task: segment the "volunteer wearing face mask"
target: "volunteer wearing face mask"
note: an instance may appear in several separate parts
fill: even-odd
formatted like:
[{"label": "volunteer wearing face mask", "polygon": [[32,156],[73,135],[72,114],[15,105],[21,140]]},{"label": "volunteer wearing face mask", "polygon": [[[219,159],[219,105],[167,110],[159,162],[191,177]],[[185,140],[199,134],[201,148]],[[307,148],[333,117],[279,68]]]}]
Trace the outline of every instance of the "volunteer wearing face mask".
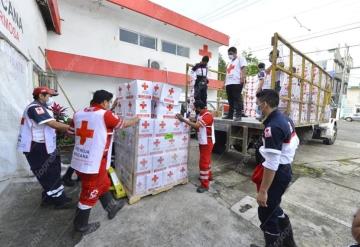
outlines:
[{"label": "volunteer wearing face mask", "polygon": [[53,117],[53,113],[47,108],[53,104],[53,97],[58,95],[55,91],[46,87],[38,87],[33,90],[33,95],[34,101],[25,108],[21,121],[20,133],[18,139],[18,150],[24,153],[27,159],[33,173],[43,188],[41,206],[53,205],[57,209],[70,208],[74,205],[70,198],[66,197],[62,183],[61,176],[61,164],[60,157],[56,149],[56,130],[66,132],[70,126],[57,122]]},{"label": "volunteer wearing face mask", "polygon": [[[266,247],[277,246],[296,247],[289,218],[280,207],[281,199],[291,180],[292,176],[291,164],[294,158],[296,150],[299,144],[299,140],[296,134],[293,122],[279,111],[277,109],[279,102],[279,95],[275,90],[269,89],[265,89],[256,94],[257,103],[266,118],[263,123],[265,127],[262,137],[263,142],[259,151],[263,159],[257,166],[253,175],[253,180],[257,185],[258,192],[257,197],[257,201],[259,205],[258,214],[261,223],[260,227],[264,233]],[[254,247],[257,245],[250,245]]]},{"label": "volunteer wearing face mask", "polygon": [[245,83],[246,75],[246,69],[247,63],[245,59],[237,56],[237,49],[234,47],[230,47],[228,50],[228,54],[230,62],[227,67],[226,72],[225,86],[229,105],[229,110],[228,115],[223,119],[233,119],[234,113],[235,113],[234,121],[241,121],[241,117],[244,116],[243,111],[243,105],[242,90]]},{"label": "volunteer wearing face mask", "polygon": [[99,199],[103,207],[108,212],[108,218],[111,219],[115,217],[117,213],[125,204],[124,199],[116,202],[109,191],[110,185],[110,181],[107,170],[110,166],[113,137],[113,133],[114,129],[135,126],[140,120],[136,117],[126,120],[121,119],[110,110],[110,106],[113,94],[104,90],[99,90],[94,93],[91,106],[75,113],[73,119],[70,130],[75,134],[75,145],[71,163],[71,167],[75,169],[81,181],[81,192],[79,201],[74,220],[74,230],[84,235],[93,232],[100,226],[100,222],[88,223],[91,209],[96,204]]},{"label": "volunteer wearing face mask", "polygon": [[214,120],[212,115],[207,109],[205,103],[200,100],[196,100],[194,104],[198,117],[195,123],[190,121],[186,119],[181,115],[177,113],[177,118],[182,122],[183,122],[197,130],[198,136],[200,156],[199,163],[200,176],[201,186],[197,188],[197,193],[202,193],[209,190],[209,184],[212,179],[211,164],[211,156],[213,147],[215,142],[214,127]]}]

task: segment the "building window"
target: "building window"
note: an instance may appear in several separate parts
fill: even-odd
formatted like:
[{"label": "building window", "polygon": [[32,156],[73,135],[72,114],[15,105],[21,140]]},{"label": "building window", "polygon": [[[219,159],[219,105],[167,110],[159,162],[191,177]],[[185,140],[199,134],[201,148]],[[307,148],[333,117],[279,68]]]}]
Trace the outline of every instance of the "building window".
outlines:
[{"label": "building window", "polygon": [[138,45],[152,49],[157,49],[157,39],[149,36],[134,32],[122,29],[120,29],[120,40],[125,42],[133,44]]},{"label": "building window", "polygon": [[165,52],[180,56],[187,57],[191,56],[190,55],[190,49],[186,47],[181,46],[170,42],[164,41],[162,41],[162,51]]}]

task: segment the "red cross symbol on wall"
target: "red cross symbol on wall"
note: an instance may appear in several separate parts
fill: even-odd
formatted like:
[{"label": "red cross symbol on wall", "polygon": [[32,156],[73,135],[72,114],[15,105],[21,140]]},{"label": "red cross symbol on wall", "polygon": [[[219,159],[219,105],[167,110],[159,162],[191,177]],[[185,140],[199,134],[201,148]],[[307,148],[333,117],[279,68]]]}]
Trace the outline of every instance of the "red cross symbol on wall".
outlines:
[{"label": "red cross symbol on wall", "polygon": [[80,144],[83,145],[85,144],[87,138],[93,138],[94,130],[88,129],[88,121],[82,121],[81,123],[81,127],[76,129],[76,136],[80,136]]},{"label": "red cross symbol on wall", "polygon": [[167,173],[168,177],[170,177],[170,178],[174,175],[172,171],[169,171],[168,175]]},{"label": "red cross symbol on wall", "polygon": [[154,88],[154,92],[155,91],[159,90],[159,86],[156,84]]},{"label": "red cross symbol on wall", "polygon": [[167,107],[168,111],[172,111],[173,110],[173,106],[169,104],[168,106],[167,104]]},{"label": "red cross symbol on wall", "polygon": [[156,139],[156,141],[152,143],[156,146],[157,148],[160,143],[159,139]]},{"label": "red cross symbol on wall", "polygon": [[158,178],[156,174],[155,174],[152,179],[152,180],[155,184],[159,178],[159,176]]},{"label": "red cross symbol on wall", "polygon": [[162,164],[162,163],[164,160],[161,156],[157,161],[160,163],[158,164]]},{"label": "red cross symbol on wall", "polygon": [[227,69],[227,74],[230,74],[231,72],[235,67],[232,63]]},{"label": "red cross symbol on wall", "polygon": [[166,126],[166,124],[163,120],[159,125],[162,129]]},{"label": "red cross symbol on wall", "polygon": [[208,56],[210,59],[212,55],[212,53],[208,51],[208,45],[203,45],[203,49],[199,49],[199,55],[204,56]]},{"label": "red cross symbol on wall", "polygon": [[172,88],[169,89],[169,93],[171,96],[174,92],[174,89]]},{"label": "red cross symbol on wall", "polygon": [[140,161],[140,164],[144,167],[148,162],[146,159],[142,159],[144,160]]},{"label": "red cross symbol on wall", "polygon": [[148,105],[143,101],[140,105],[141,108],[144,109],[146,109],[144,108]]},{"label": "red cross symbol on wall", "polygon": [[146,121],[142,123],[142,125],[146,130],[147,128],[150,124]]},{"label": "red cross symbol on wall", "polygon": [[145,91],[148,87],[149,86],[145,83],[144,83],[140,86],[142,86]]}]

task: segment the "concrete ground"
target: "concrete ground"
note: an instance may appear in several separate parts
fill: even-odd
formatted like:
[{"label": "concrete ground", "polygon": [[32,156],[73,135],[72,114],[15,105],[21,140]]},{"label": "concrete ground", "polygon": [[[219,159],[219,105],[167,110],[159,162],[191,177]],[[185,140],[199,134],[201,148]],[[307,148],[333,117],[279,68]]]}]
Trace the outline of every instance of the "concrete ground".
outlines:
[{"label": "concrete ground", "polygon": [[[262,234],[258,226],[255,196],[255,187],[249,177],[255,164],[240,165],[241,156],[234,152],[223,155],[213,155],[213,170],[215,179],[209,192],[204,194],[197,194],[195,190],[198,183],[197,146],[195,139],[192,144],[189,172],[190,183],[180,186],[155,196],[150,196],[133,205],[128,205],[110,222],[99,203],[92,211],[91,221],[100,221],[102,225],[99,230],[84,238],[76,246],[221,246],[248,246],[252,243],[263,245]],[[293,167],[294,179],[284,198],[282,206],[292,219],[296,241],[300,247],[325,246],[346,246],[352,242],[350,227],[352,215],[359,206],[360,196],[360,139],[355,138],[360,132],[360,123],[339,123],[339,138],[335,144],[330,147],[314,141],[300,147]],[[73,210],[56,211],[39,207],[40,186],[30,178],[13,180],[8,186],[0,182],[0,246],[73,246],[78,242],[71,235]],[[78,189],[67,190],[68,194],[77,197]],[[356,139],[347,139],[352,136]]]}]

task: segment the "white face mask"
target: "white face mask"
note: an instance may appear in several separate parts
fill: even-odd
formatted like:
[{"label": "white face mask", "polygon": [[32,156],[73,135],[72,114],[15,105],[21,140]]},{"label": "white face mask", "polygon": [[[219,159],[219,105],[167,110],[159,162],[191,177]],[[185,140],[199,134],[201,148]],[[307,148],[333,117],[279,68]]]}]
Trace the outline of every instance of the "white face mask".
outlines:
[{"label": "white face mask", "polygon": [[50,98],[46,101],[46,105],[50,107],[51,106],[54,104],[54,99],[52,97],[48,97]]},{"label": "white face mask", "polygon": [[235,55],[228,55],[229,59],[232,60],[235,58]]}]

